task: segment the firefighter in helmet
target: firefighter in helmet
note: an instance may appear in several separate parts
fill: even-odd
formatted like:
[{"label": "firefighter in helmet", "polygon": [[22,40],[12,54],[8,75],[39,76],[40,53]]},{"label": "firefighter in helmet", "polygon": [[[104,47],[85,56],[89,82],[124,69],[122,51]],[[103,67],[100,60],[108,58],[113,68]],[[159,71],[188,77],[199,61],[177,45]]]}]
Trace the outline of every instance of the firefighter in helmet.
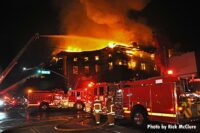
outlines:
[{"label": "firefighter in helmet", "polygon": [[182,102],[181,105],[183,108],[182,112],[186,118],[191,118],[192,117],[191,104],[189,100],[185,97]]},{"label": "firefighter in helmet", "polygon": [[101,101],[97,98],[96,97],[93,105],[94,109],[94,112],[93,113],[95,118],[96,124],[100,124],[100,114],[102,111],[102,106]]},{"label": "firefighter in helmet", "polygon": [[109,125],[114,125],[115,112],[114,101],[114,92],[110,91],[109,93],[108,91],[108,94],[106,102],[107,113],[108,121]]}]

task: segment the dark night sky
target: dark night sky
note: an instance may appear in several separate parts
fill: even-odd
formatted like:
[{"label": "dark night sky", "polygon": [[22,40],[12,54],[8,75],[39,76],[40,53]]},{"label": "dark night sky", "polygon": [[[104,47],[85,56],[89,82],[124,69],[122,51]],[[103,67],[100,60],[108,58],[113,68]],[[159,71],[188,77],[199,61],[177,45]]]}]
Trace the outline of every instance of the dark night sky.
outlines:
[{"label": "dark night sky", "polygon": [[[12,0],[1,1],[0,8],[0,18],[1,16],[0,25],[0,41],[1,45],[0,52],[0,67],[1,65],[4,69],[8,64],[14,57],[21,48],[31,37],[34,33],[38,32],[41,34],[61,34],[59,31],[59,26],[60,22],[59,17],[59,9],[54,6],[52,0],[32,0],[24,1],[20,0],[16,1]],[[192,50],[197,49],[199,38],[199,18],[198,11],[199,13],[198,1],[170,0],[152,0],[141,14],[143,16],[148,19],[148,24],[155,28],[158,31],[168,38],[174,43],[178,42],[182,44],[181,50]],[[36,53],[42,51],[34,51],[34,55]],[[59,1],[62,2],[62,0]]]}]

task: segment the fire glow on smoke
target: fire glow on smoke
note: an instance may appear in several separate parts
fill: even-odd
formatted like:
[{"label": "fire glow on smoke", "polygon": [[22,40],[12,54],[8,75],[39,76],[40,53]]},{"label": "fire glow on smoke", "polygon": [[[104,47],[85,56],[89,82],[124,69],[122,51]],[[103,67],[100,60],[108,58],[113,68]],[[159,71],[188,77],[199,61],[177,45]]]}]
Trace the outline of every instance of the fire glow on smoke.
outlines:
[{"label": "fire glow on smoke", "polygon": [[58,1],[54,3],[60,10],[60,31],[69,37],[64,38],[57,43],[56,42],[57,47],[61,47],[66,49],[68,51],[88,51],[95,50],[103,48],[107,46],[112,42],[119,42],[125,44],[129,44],[134,41],[142,44],[152,44],[153,39],[152,36],[152,30],[144,21],[143,17],[139,16],[134,17],[130,17],[130,12],[137,14],[144,9],[151,0],[75,0],[71,1],[67,1],[60,3]]},{"label": "fire glow on smoke", "polygon": [[127,46],[128,47],[130,45],[121,42],[117,42],[115,41],[102,39],[87,37],[76,36],[68,35],[69,36],[61,35],[41,35],[41,37],[46,37],[56,40],[56,47],[58,47],[59,48],[54,51],[55,53],[61,51],[73,52],[90,51],[101,49],[107,47],[111,47],[111,48],[116,46],[117,45]]}]

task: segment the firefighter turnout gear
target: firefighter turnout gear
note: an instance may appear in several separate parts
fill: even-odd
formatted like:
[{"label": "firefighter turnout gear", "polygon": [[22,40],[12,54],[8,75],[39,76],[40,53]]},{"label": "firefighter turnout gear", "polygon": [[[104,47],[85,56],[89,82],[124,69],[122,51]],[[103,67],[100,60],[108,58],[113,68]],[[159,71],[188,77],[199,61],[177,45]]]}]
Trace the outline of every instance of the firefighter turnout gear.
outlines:
[{"label": "firefighter turnout gear", "polygon": [[94,115],[96,123],[96,124],[100,124],[100,114],[102,111],[102,105],[100,100],[96,99],[94,102],[93,107],[94,105]]},{"label": "firefighter turnout gear", "polygon": [[111,91],[107,97],[106,106],[107,110],[107,114],[108,120],[109,125],[114,125],[115,115],[115,111],[114,100],[113,93],[112,95]]},{"label": "firefighter turnout gear", "polygon": [[191,118],[192,116],[192,112],[190,108],[190,104],[184,101],[184,103],[183,101],[181,105],[183,108],[183,114],[184,114],[186,118]]}]

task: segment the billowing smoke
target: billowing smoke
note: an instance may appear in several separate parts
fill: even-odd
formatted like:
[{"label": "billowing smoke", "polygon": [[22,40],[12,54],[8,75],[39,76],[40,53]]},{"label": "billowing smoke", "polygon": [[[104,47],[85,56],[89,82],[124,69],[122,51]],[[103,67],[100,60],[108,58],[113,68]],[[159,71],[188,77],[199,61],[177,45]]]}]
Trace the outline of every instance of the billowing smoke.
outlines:
[{"label": "billowing smoke", "polygon": [[62,33],[69,35],[77,35],[91,37],[114,40],[121,42],[129,43],[133,41],[145,44],[152,44],[152,31],[150,27],[149,27],[137,18],[133,19],[135,17],[129,17],[130,11],[137,13],[144,9],[149,2],[149,0],[73,0],[62,3],[61,8],[61,29]]}]

